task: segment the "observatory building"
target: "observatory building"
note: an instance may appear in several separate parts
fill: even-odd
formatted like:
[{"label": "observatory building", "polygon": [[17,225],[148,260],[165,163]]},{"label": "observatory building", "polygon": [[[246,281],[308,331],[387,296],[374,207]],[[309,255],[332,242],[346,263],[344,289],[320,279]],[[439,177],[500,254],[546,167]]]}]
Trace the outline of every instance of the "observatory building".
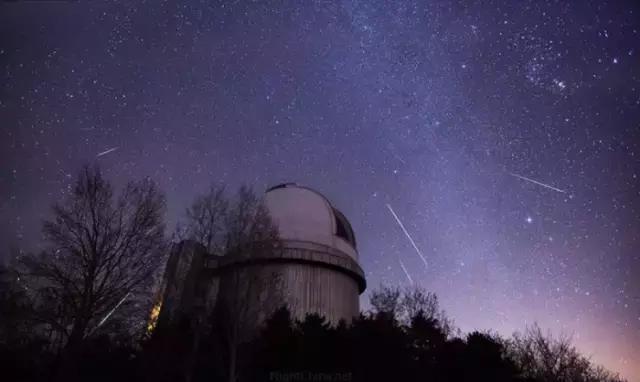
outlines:
[{"label": "observatory building", "polygon": [[351,226],[345,216],[322,195],[314,190],[288,182],[266,190],[263,201],[279,233],[280,245],[277,250],[236,255],[218,256],[207,254],[202,246],[194,242],[184,241],[175,245],[167,263],[160,299],[152,314],[160,327],[174,323],[183,318],[198,316],[206,319],[221,301],[240,301],[246,305],[243,309],[256,309],[246,313],[256,317],[256,322],[261,322],[277,308],[286,303],[294,318],[303,319],[307,314],[317,313],[335,325],[341,320],[349,321],[359,314],[359,296],[366,288],[364,273],[359,265],[356,239]]}]

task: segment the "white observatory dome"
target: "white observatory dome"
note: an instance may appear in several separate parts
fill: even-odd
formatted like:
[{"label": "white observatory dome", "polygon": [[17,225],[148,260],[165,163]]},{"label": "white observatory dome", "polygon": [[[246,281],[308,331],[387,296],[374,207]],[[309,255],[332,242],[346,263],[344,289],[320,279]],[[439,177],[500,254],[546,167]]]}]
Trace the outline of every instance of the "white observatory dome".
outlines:
[{"label": "white observatory dome", "polygon": [[356,241],[350,224],[342,213],[331,205],[325,197],[316,191],[291,183],[287,183],[272,187],[266,191],[265,202],[272,218],[278,227],[281,240],[306,242],[324,245],[340,251],[357,261]]}]

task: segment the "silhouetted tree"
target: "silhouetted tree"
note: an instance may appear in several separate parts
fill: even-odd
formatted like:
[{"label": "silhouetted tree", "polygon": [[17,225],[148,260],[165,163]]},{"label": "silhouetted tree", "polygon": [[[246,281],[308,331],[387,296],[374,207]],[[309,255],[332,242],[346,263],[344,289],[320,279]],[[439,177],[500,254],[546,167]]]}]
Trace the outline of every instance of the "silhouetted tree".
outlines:
[{"label": "silhouetted tree", "polygon": [[437,320],[439,327],[447,336],[451,335],[454,329],[453,322],[449,319],[444,311],[440,308],[438,299],[436,295],[419,286],[414,286],[403,289],[391,286],[381,285],[379,288],[371,292],[370,302],[372,306],[374,314],[378,314],[391,315],[403,325],[410,325],[412,320],[416,315],[420,315],[428,319],[433,319]]},{"label": "silhouetted tree", "polygon": [[[187,210],[186,236],[202,243],[210,254],[235,258],[239,261],[250,260],[251,257],[268,254],[279,250],[280,244],[277,228],[271,219],[266,207],[250,188],[242,186],[234,199],[227,199],[223,188],[211,187],[207,193],[196,198],[194,202]],[[228,381],[236,381],[241,347],[254,334],[260,320],[265,318],[282,302],[277,293],[279,289],[279,278],[276,273],[268,277],[259,270],[249,266],[235,272],[231,272],[220,280],[219,288],[225,292],[219,294],[214,313],[213,327],[214,335],[223,346],[220,353],[223,357]]]},{"label": "silhouetted tree", "polygon": [[483,380],[500,382],[501,381],[513,381],[518,379],[519,375],[519,371],[515,364],[507,355],[504,341],[497,334],[474,332],[467,335],[465,353],[462,362],[465,366],[463,369],[465,381]]},{"label": "silhouetted tree", "polygon": [[86,339],[82,351],[76,359],[78,367],[77,373],[78,381],[106,382],[117,381],[121,382],[130,381],[140,381],[136,374],[139,367],[137,353],[137,349],[124,337],[122,341],[107,334],[97,336],[93,336]]},{"label": "silhouetted tree", "polygon": [[447,340],[447,336],[441,328],[439,321],[435,318],[425,315],[421,309],[412,317],[410,325],[407,329],[411,358],[414,362],[414,370],[416,370],[416,374],[423,375],[431,375],[435,374],[442,361],[441,357]]},{"label": "silhouetted tree", "polygon": [[452,335],[454,330],[453,321],[447,316],[445,311],[441,309],[437,295],[435,293],[429,292],[419,286],[412,286],[404,289],[400,301],[400,315],[399,320],[406,324],[411,323],[414,318],[419,315],[428,320],[432,320],[437,323],[440,330],[447,336]]},{"label": "silhouetted tree", "polygon": [[32,335],[33,328],[30,324],[32,319],[31,301],[28,295],[24,280],[21,280],[20,273],[16,268],[12,266],[0,265],[0,318],[0,344],[8,347],[19,343]]},{"label": "silhouetted tree", "polygon": [[246,380],[255,381],[264,381],[273,380],[276,373],[291,373],[298,370],[300,362],[300,346],[301,341],[300,334],[295,328],[293,319],[289,310],[286,306],[282,306],[274,311],[272,315],[266,319],[260,330],[259,335],[250,342],[251,352],[250,362],[247,367],[248,371],[244,376]]},{"label": "silhouetted tree", "polygon": [[306,315],[304,320],[296,322],[296,327],[302,339],[299,351],[300,365],[300,369],[311,371],[335,371],[337,367],[337,360],[335,351],[336,347],[334,331],[324,317],[315,313]]},{"label": "silhouetted tree", "polygon": [[45,370],[51,360],[47,352],[47,340],[35,330],[35,324],[33,317],[32,302],[28,294],[27,286],[13,263],[8,265],[0,265],[0,364],[2,364],[2,378],[6,380],[26,381],[34,379]]},{"label": "silhouetted tree", "polygon": [[242,185],[234,198],[230,198],[226,195],[224,187],[211,186],[205,194],[197,196],[194,201],[186,210],[186,222],[184,228],[184,236],[203,245],[209,254],[221,256],[238,255],[245,255],[255,252],[256,248],[264,250],[274,250],[279,243],[277,228],[271,219],[268,210],[260,198],[258,198],[251,188]]},{"label": "silhouetted tree", "polygon": [[390,315],[395,318],[402,314],[401,300],[402,298],[402,293],[401,288],[382,285],[379,288],[371,292],[370,299],[370,303],[373,309],[373,313],[378,314]]},{"label": "silhouetted tree", "polygon": [[[158,327],[149,338],[143,342],[141,360],[139,371],[141,380],[145,381],[164,382],[171,382],[184,381],[192,377],[192,369],[195,363],[193,359],[197,354],[193,353],[193,346],[196,333],[189,320],[181,319],[176,322],[175,325]],[[212,363],[212,359],[208,359],[206,363],[207,365]],[[214,352],[207,352],[208,355],[215,354]]]},{"label": "silhouetted tree", "polygon": [[225,251],[225,235],[227,231],[225,224],[228,218],[229,208],[229,202],[226,196],[224,187],[218,187],[212,186],[205,194],[197,196],[193,202],[186,210],[186,230],[185,234],[188,239],[194,240],[203,245],[209,254],[223,255]]},{"label": "silhouetted tree", "polygon": [[571,343],[570,337],[563,335],[554,338],[549,332],[545,335],[537,324],[529,327],[522,333],[516,333],[509,344],[509,355],[520,369],[523,376],[537,381],[546,382],[616,382],[621,381],[620,377],[592,364],[588,359],[581,355]]},{"label": "silhouetted tree", "polygon": [[255,361],[251,365],[257,372],[252,374],[252,381],[270,380],[271,372],[290,373],[279,378],[310,378],[305,372],[338,373],[352,381],[433,381],[470,382],[474,381],[521,382],[617,382],[622,379],[602,368],[594,366],[570,346],[567,338],[556,339],[544,335],[538,330],[529,330],[523,335],[517,335],[514,341],[507,341],[495,334],[474,332],[462,339],[451,334],[450,328],[445,327],[438,318],[443,314],[434,295],[421,289],[415,290],[384,287],[372,292],[372,312],[362,315],[349,325],[343,324],[333,328],[320,316],[313,314],[293,325],[288,310],[280,310],[267,322],[256,343]]},{"label": "silhouetted tree", "polygon": [[[450,335],[433,312],[441,312],[434,298],[418,298],[419,306],[430,306],[432,310],[415,309],[410,322],[404,323],[388,311],[398,311],[403,295],[392,288],[383,293],[378,290],[372,294],[378,299],[372,312],[360,315],[348,326],[344,321],[335,327],[330,325],[320,316],[311,313],[304,320],[293,322],[289,310],[285,307],[277,310],[264,324],[257,338],[245,345],[252,355],[250,362],[243,364],[245,372],[241,376],[242,381],[324,379],[376,382],[388,380],[470,382],[480,381],[515,382],[618,382],[623,380],[600,367],[595,366],[573,349],[565,338],[559,340],[542,334],[538,329],[515,336],[516,340],[505,340],[496,334],[475,332],[468,334],[464,339]],[[553,363],[551,373],[544,370]]]},{"label": "silhouetted tree", "polygon": [[[94,332],[104,319],[124,298],[146,290],[150,279],[160,263],[163,247],[165,198],[153,182],[147,179],[142,181],[129,183],[117,198],[112,187],[98,168],[84,166],[71,193],[63,203],[53,205],[53,219],[45,221],[43,230],[48,248],[38,256],[29,256],[23,259],[30,287],[36,298],[36,318],[53,330],[67,350],[67,355],[76,350],[85,338]],[[146,309],[140,309],[139,313],[146,314]]]},{"label": "silhouetted tree", "polygon": [[238,378],[242,346],[253,338],[259,325],[261,318],[266,318],[275,307],[281,305],[282,300],[278,293],[280,289],[280,279],[276,273],[267,278],[260,270],[249,268],[236,272],[232,272],[221,281],[221,290],[226,291],[220,295],[215,309],[212,332],[214,337],[219,339],[222,346],[222,353],[228,382],[235,382]]},{"label": "silhouetted tree", "polygon": [[405,331],[394,317],[386,312],[382,312],[374,315],[362,315],[353,321],[349,334],[352,376],[354,381],[376,381],[407,380],[411,374],[408,338]]}]

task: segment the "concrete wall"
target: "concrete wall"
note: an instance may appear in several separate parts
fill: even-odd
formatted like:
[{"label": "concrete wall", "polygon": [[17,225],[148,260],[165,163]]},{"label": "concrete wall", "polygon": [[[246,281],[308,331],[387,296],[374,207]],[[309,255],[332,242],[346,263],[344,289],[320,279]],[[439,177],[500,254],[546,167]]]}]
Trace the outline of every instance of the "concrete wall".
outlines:
[{"label": "concrete wall", "polygon": [[359,296],[357,283],[349,276],[341,272],[321,266],[305,264],[285,264],[280,270],[283,276],[283,288],[285,292],[284,299],[295,317],[302,320],[307,313],[317,313],[325,317],[335,325],[342,319],[348,322],[359,313]]},{"label": "concrete wall", "polygon": [[[349,256],[327,247],[309,243],[289,242],[289,246],[279,252],[257,256],[222,257],[210,258],[210,262],[205,266],[213,279],[220,277],[220,291],[225,301],[244,301],[251,306],[248,313],[242,314],[255,317],[257,325],[276,309],[284,304],[288,306],[295,318],[302,319],[309,313],[320,314],[333,324],[337,324],[341,319],[347,322],[359,314],[359,293],[365,289],[363,272]],[[247,288],[252,288],[251,293],[247,293]]]},{"label": "concrete wall", "polygon": [[[357,283],[349,276],[341,272],[321,266],[310,264],[286,263],[273,263],[271,264],[247,265],[227,270],[220,277],[220,291],[226,297],[220,297],[221,300],[242,301],[243,304],[251,304],[238,319],[244,320],[255,319],[255,325],[259,324],[276,309],[285,303],[288,307],[294,318],[302,320],[308,313],[316,313],[324,317],[333,324],[337,324],[341,319],[350,322],[352,318],[359,314],[359,296]],[[248,294],[245,288],[249,285],[252,289]]]},{"label": "concrete wall", "polygon": [[197,302],[196,298],[200,284],[200,278],[204,264],[205,252],[204,247],[194,242],[186,241],[172,245],[171,253],[166,265],[162,289],[162,304],[158,320],[158,327],[170,326],[176,324],[181,318],[189,316],[192,314]]}]

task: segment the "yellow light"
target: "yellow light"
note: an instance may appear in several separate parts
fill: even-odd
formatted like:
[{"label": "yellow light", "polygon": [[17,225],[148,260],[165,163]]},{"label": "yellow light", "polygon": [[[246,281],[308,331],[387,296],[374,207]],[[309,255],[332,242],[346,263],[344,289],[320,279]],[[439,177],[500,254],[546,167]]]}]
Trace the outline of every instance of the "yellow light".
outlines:
[{"label": "yellow light", "polygon": [[159,300],[153,307],[150,313],[149,319],[147,327],[147,333],[151,333],[155,329],[162,305],[162,300]]}]

